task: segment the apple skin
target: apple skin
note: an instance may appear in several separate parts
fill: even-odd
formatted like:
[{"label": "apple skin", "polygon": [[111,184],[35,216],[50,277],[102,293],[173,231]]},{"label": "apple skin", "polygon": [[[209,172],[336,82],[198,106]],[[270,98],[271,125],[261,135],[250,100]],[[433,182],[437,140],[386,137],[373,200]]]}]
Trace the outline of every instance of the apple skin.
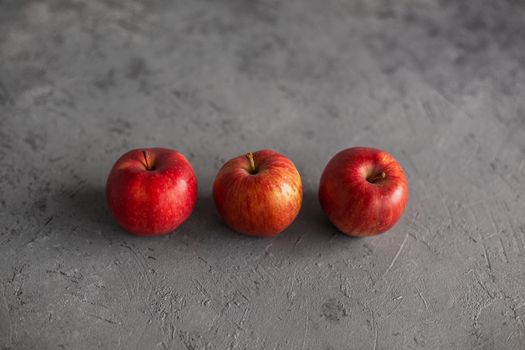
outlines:
[{"label": "apple skin", "polygon": [[163,148],[146,148],[132,150],[126,153],[119,158],[110,171],[106,185],[106,196],[109,209],[113,217],[124,229],[138,236],[155,236],[169,233],[174,230],[189,217],[195,206],[197,197],[197,180],[191,164],[179,151]]},{"label": "apple skin", "polygon": [[283,155],[271,150],[261,150],[253,153],[253,165],[256,170],[252,170],[249,158],[251,153],[234,158],[225,163],[216,176],[213,187],[213,197],[219,213],[227,225],[234,230],[245,235],[263,237],[272,237],[277,235],[287,228],[295,219],[301,208],[303,193],[301,177],[293,162]]},{"label": "apple skin", "polygon": [[402,215],[408,201],[408,185],[403,169],[395,159],[388,153],[378,149],[362,147],[356,147],[343,150],[336,154],[329,162],[324,170],[320,181],[319,192],[319,199],[323,210],[330,220],[340,231],[350,236],[370,236],[382,233],[393,227]]}]

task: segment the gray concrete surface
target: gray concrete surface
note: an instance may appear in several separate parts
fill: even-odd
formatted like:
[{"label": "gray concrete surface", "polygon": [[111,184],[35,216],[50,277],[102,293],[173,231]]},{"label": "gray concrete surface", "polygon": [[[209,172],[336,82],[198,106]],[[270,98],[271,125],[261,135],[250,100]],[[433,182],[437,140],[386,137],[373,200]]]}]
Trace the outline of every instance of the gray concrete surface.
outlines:
[{"label": "gray concrete surface", "polygon": [[[246,1],[0,0],[0,349],[525,349],[525,4],[520,1],[334,1]],[[198,206],[189,221],[172,235],[154,239],[134,238],[118,228],[108,214],[103,193],[107,173],[119,154],[139,146],[175,147],[189,157],[198,175],[200,190]],[[319,176],[330,157],[340,149],[360,145],[380,147],[396,155],[409,176],[411,197],[404,217],[392,231],[376,238],[350,239],[338,233],[322,215],[316,196]],[[289,156],[299,168],[306,188],[302,214],[286,232],[274,239],[250,239],[233,233],[220,222],[209,194],[219,165],[234,155],[270,147]]]}]

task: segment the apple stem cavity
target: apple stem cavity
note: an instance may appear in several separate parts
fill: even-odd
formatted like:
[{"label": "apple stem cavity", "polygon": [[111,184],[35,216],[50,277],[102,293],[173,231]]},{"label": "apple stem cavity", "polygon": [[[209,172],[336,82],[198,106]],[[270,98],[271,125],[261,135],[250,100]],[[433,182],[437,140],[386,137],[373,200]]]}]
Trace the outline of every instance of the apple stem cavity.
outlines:
[{"label": "apple stem cavity", "polygon": [[255,166],[254,157],[252,152],[250,152],[246,154],[247,159],[248,158],[250,166],[249,173],[251,174],[255,174],[257,171]]},{"label": "apple stem cavity", "polygon": [[148,159],[148,152],[144,150],[143,153],[142,151],[144,157],[146,169],[147,170],[149,171],[153,169],[150,166]]},{"label": "apple stem cavity", "polygon": [[373,176],[367,178],[367,181],[370,183],[375,183],[385,178],[386,176],[385,172],[381,172],[381,173],[373,175]]}]

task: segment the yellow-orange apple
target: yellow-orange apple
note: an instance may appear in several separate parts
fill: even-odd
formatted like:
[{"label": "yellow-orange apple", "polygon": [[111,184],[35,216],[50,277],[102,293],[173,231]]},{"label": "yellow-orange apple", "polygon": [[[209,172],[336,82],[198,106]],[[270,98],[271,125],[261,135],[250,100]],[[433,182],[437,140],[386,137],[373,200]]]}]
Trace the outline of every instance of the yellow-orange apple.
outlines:
[{"label": "yellow-orange apple", "polygon": [[288,227],[295,219],[301,208],[303,194],[301,177],[293,162],[283,155],[271,150],[262,150],[233,158],[225,163],[217,174],[213,187],[213,197],[219,213],[227,225],[236,231],[251,236],[271,237],[277,235]]}]

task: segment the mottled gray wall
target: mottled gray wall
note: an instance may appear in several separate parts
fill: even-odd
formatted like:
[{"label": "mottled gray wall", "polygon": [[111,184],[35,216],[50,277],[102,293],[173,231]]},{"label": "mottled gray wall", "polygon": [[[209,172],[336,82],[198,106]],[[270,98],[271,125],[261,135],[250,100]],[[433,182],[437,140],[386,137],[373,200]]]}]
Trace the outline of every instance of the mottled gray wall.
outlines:
[{"label": "mottled gray wall", "polygon": [[[0,349],[342,349],[524,349],[525,339],[525,8],[523,1],[316,1],[247,1],[174,1],[62,0],[42,1],[0,0]],[[198,205],[190,220],[172,235],[155,239],[133,238],[116,226],[105,208],[103,189],[107,173],[119,154],[139,146],[175,147],[189,157],[198,175],[200,188]],[[383,148],[395,155],[407,172],[412,192],[406,214],[392,231],[376,238],[350,239],[338,233],[323,217],[316,196],[319,175],[328,160],[337,150],[358,144]],[[210,196],[211,183],[221,163],[235,155],[268,147],[290,156],[304,177],[305,197],[302,214],[286,232],[274,239],[250,239],[233,233],[220,222]]]}]

